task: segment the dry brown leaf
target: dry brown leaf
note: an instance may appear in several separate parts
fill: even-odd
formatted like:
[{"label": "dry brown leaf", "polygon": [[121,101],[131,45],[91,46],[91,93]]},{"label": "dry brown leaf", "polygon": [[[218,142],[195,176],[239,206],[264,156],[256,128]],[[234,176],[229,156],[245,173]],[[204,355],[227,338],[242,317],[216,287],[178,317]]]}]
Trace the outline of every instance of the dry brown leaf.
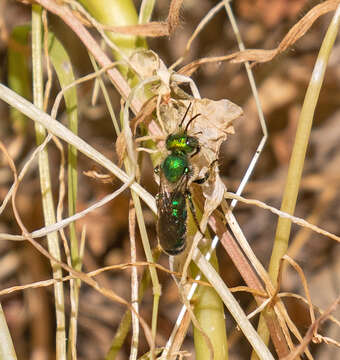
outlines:
[{"label": "dry brown leaf", "polygon": [[200,162],[199,155],[205,158],[205,163],[199,164],[200,165],[206,166],[217,159],[221,144],[227,139],[227,134],[234,134],[233,121],[238,118],[243,114],[243,110],[237,105],[228,100],[224,99],[216,101],[208,99],[196,99],[193,101],[192,108],[193,114],[202,114],[192,123],[190,131],[194,134],[199,135],[199,139],[201,147],[201,150],[194,161]]},{"label": "dry brown leaf", "polygon": [[[160,110],[161,116],[163,120],[165,129],[168,134],[174,133],[179,130],[179,125],[188,106],[191,102],[191,108],[182,126],[184,129],[189,120],[195,115],[200,114],[190,125],[187,130],[188,135],[199,138],[200,150],[196,155],[192,157],[190,162],[192,167],[193,173],[190,179],[189,184],[198,179],[204,178],[209,173],[208,181],[203,184],[203,193],[206,199],[204,210],[210,213],[218,207],[223,198],[225,190],[225,186],[218,173],[217,161],[221,144],[227,139],[227,135],[235,133],[232,122],[243,114],[242,109],[237,105],[226,99],[215,101],[208,99],[194,99],[192,100],[184,100],[180,102],[166,104],[162,104]],[[211,171],[213,167],[214,171]]]},{"label": "dry brown leaf", "polygon": [[102,28],[107,31],[124,34],[135,35],[147,37],[161,37],[170,35],[169,28],[169,24],[166,22],[151,22],[147,24],[141,24],[126,26],[117,26],[101,25]]},{"label": "dry brown leaf", "polygon": [[[98,24],[100,28],[106,31],[117,33],[147,37],[159,37],[170,36],[178,25],[180,17],[179,15],[180,9],[184,0],[172,0],[169,11],[168,17],[166,22],[150,22],[146,24],[141,24],[122,26],[113,26],[102,24]],[[84,16],[77,11],[73,11],[74,15],[87,27],[91,27],[92,25]]]},{"label": "dry brown leaf", "polygon": [[131,124],[130,126],[134,135],[136,134],[136,130],[139,124],[144,123],[146,127],[147,126],[148,126],[152,119],[152,114],[156,107],[157,102],[157,98],[158,97],[154,96],[153,97],[147,100],[143,105],[141,109],[138,113],[134,119],[132,119]]},{"label": "dry brown leaf", "polygon": [[[146,101],[143,105],[141,109],[135,118],[131,120],[130,124],[131,130],[134,136],[139,124],[144,123],[146,127],[149,125],[152,119],[152,114],[156,106],[157,101],[157,97],[153,95],[153,97]],[[126,152],[126,141],[123,131],[118,135],[115,146],[118,158],[118,164],[121,168]]]},{"label": "dry brown leaf", "polygon": [[220,62],[230,60],[231,60],[239,53],[237,53],[228,55],[216,57],[210,57],[198,59],[184,66],[180,69],[179,69],[178,73],[181,74],[188,76],[191,76],[201,65],[209,63]]},{"label": "dry brown leaf", "polygon": [[115,146],[117,155],[118,157],[118,166],[121,167],[123,163],[124,158],[126,153],[126,140],[123,132],[122,132],[118,135]]},{"label": "dry brown leaf", "polygon": [[288,49],[292,45],[302,37],[319,17],[331,11],[334,11],[340,3],[340,0],[328,0],[315,6],[296,24],[295,24],[283,39],[277,48],[269,50],[257,49],[251,49],[234,53],[229,55],[217,57],[199,59],[185,66],[179,70],[179,73],[189,76],[200,66],[203,64],[213,62],[225,61],[229,60],[235,63],[250,61],[250,62],[259,63],[267,62],[273,59],[274,57]]},{"label": "dry brown leaf", "polygon": [[130,56],[129,60],[132,65],[134,69],[142,79],[146,79],[158,75],[159,72],[169,72],[166,66],[156,53],[151,50],[141,50],[135,52]]},{"label": "dry brown leaf", "polygon": [[83,174],[88,177],[93,179],[101,181],[103,183],[112,183],[113,179],[115,178],[113,175],[109,174],[102,174],[95,170],[91,170],[87,171],[83,171]]},{"label": "dry brown leaf", "polygon": [[172,0],[170,6],[168,17],[166,22],[151,22],[147,24],[140,24],[132,26],[107,26],[103,25],[103,29],[114,32],[119,32],[117,33],[136,35],[148,37],[159,37],[168,36],[172,34],[179,23],[179,14],[181,6],[182,6],[183,0]]},{"label": "dry brown leaf", "polygon": [[180,9],[184,0],[172,0],[170,6],[168,17],[167,21],[168,25],[169,34],[171,34],[178,25],[179,23],[179,15]]}]

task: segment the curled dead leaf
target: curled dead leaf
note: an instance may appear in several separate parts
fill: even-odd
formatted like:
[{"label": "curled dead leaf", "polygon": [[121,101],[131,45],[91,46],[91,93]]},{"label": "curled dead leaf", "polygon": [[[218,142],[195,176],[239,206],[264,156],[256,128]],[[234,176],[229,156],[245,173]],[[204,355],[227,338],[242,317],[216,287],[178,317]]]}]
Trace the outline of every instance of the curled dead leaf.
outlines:
[{"label": "curled dead leaf", "polygon": [[167,68],[164,63],[159,57],[156,53],[150,50],[140,50],[135,52],[131,55],[129,59],[134,69],[140,77],[142,79],[146,79],[151,77],[157,75],[159,71],[167,71]]},{"label": "curled dead leaf", "polygon": [[123,132],[122,132],[118,135],[115,146],[117,155],[118,157],[118,166],[121,167],[123,163],[124,158],[126,154],[126,140]]},{"label": "curled dead leaf", "polygon": [[136,134],[136,130],[138,126],[142,123],[146,126],[148,126],[152,119],[152,114],[156,107],[157,100],[157,96],[153,96],[153,97],[147,100],[143,105],[141,109],[136,116],[131,122],[131,128],[134,135]]},{"label": "curled dead leaf", "polygon": [[192,100],[184,100],[175,104],[173,101],[166,104],[162,104],[160,110],[162,120],[167,134],[174,133],[179,130],[179,125],[190,103],[192,104],[189,113],[183,123],[184,128],[188,121],[197,114],[200,114],[190,125],[187,131],[188,135],[198,137],[201,149],[198,154],[193,157],[191,161],[193,164],[201,169],[206,170],[210,167],[211,163],[217,159],[221,143],[226,140],[228,134],[234,134],[233,121],[241,116],[243,112],[239,106],[226,99],[216,101],[208,99],[194,99]]},{"label": "curled dead leaf", "polygon": [[[187,130],[188,135],[199,138],[200,151],[189,160],[192,167],[193,173],[189,181],[189,184],[195,180],[205,178],[208,173],[210,178],[203,185],[203,193],[206,199],[205,210],[210,213],[219,205],[223,198],[225,190],[225,186],[219,176],[217,162],[221,144],[226,140],[229,134],[234,134],[234,128],[232,124],[234,120],[240,117],[243,113],[242,108],[226,99],[216,101],[208,99],[194,99],[190,100],[184,100],[176,102],[172,101],[167,104],[162,104],[160,110],[161,116],[167,133],[171,134],[179,131],[179,126],[190,103],[191,107],[189,112],[182,125],[182,130],[194,115],[200,114],[189,126]],[[165,156],[168,154],[165,150]]]},{"label": "curled dead leaf", "polygon": [[203,64],[214,62],[229,61],[236,63],[246,62],[247,61],[255,63],[262,63],[270,61],[276,56],[282,53],[299,40],[309,29],[319,17],[327,13],[335,10],[340,3],[340,0],[327,0],[315,6],[297,23],[293,26],[280,43],[279,46],[274,49],[267,50],[261,49],[250,49],[223,56],[198,59],[186,65],[179,70],[179,73],[190,76]]},{"label": "curled dead leaf", "polygon": [[117,33],[147,37],[162,37],[171,35],[180,23],[180,17],[179,15],[183,0],[172,0],[170,6],[167,20],[159,22],[150,22],[146,24],[141,24],[125,26],[111,26],[102,24],[100,25],[104,30],[113,32]]}]

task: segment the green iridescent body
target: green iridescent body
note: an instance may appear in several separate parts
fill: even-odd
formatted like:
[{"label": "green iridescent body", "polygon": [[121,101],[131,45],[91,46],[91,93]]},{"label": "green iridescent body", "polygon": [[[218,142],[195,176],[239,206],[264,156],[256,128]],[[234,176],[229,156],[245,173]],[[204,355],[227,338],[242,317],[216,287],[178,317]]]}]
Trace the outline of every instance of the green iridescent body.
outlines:
[{"label": "green iridescent body", "polygon": [[163,187],[157,198],[158,213],[157,230],[160,244],[163,250],[170,255],[176,255],[183,251],[186,245],[187,215],[186,196],[186,192],[176,188],[175,190],[169,191]]},{"label": "green iridescent body", "polygon": [[[163,250],[170,255],[174,255],[178,254],[184,250],[186,245],[187,219],[187,198],[191,203],[190,209],[193,209],[192,201],[190,195],[188,188],[188,181],[192,173],[190,165],[189,158],[195,155],[200,150],[198,139],[192,136],[188,136],[186,132],[188,125],[186,129],[177,133],[169,135],[166,140],[166,149],[171,152],[160,165],[160,190],[157,196],[158,217],[157,226],[157,231],[160,244]],[[192,117],[188,124],[192,121]]]},{"label": "green iridescent body", "polygon": [[176,152],[181,152],[185,154],[189,154],[195,152],[199,147],[198,139],[194,137],[190,136],[183,132],[175,134],[173,134],[169,135],[166,140],[166,148],[171,151]]},{"label": "green iridescent body", "polygon": [[167,180],[171,183],[177,183],[181,178],[181,177],[189,171],[189,166],[187,156],[184,154],[171,154],[166,157],[166,158],[161,165],[161,168]]}]

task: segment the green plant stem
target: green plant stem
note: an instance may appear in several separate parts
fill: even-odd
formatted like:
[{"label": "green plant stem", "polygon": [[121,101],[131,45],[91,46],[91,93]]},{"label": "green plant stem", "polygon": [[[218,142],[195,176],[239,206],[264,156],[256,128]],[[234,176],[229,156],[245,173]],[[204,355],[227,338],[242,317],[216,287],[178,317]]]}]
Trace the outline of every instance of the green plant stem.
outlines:
[{"label": "green plant stem", "polygon": [[[31,89],[30,73],[28,63],[28,38],[31,29],[30,25],[22,25],[14,28],[11,34],[10,38],[8,54],[8,83],[10,88],[22,96],[31,101],[32,94]],[[27,121],[27,118],[20,112],[16,109],[11,107],[10,114],[14,129],[18,133],[25,133]],[[27,53],[25,53],[25,49],[27,49]]]},{"label": "green plant stem", "polygon": [[[91,15],[102,24],[116,26],[134,25],[138,24],[138,17],[133,2],[129,0],[118,0],[114,1],[106,0],[99,2],[95,0],[79,0]],[[110,32],[106,32],[109,39],[113,41],[125,55],[129,56],[139,48],[147,48],[145,40],[137,36],[120,34]],[[150,246],[147,237],[144,221],[142,218],[142,212],[139,198],[136,193],[132,191],[132,197],[136,211],[137,220],[140,231],[143,244],[148,261],[153,262]],[[154,300],[152,323],[152,332],[154,339],[156,335],[158,307],[159,299],[161,292],[160,286],[155,269],[152,266],[150,269],[153,286]],[[132,86],[137,84],[138,80],[134,75],[130,75],[127,68],[120,67],[120,70],[125,77],[127,77]],[[116,59],[119,60],[121,59],[120,53],[114,52]]]},{"label": "green plant stem", "polygon": [[[223,301],[213,287],[208,287],[199,285],[193,298],[194,310],[194,314],[204,333],[210,339],[214,355],[214,360],[228,360],[228,346],[226,324]],[[209,359],[211,355],[211,350],[209,347],[206,339],[198,328],[194,327],[195,358],[199,360]],[[197,226],[194,221],[192,214],[190,211],[188,229],[188,235],[194,237],[197,231]],[[211,266],[218,272],[219,272],[218,260],[216,254],[216,250],[212,254],[210,261]],[[194,278],[198,275],[199,271],[198,267],[192,262],[190,266],[190,269]],[[196,214],[200,222],[201,221],[202,215],[200,208],[203,204],[197,207],[195,203]],[[203,254],[210,248],[210,242],[202,250]],[[205,236],[210,239],[210,235],[207,231]],[[206,278],[202,276],[202,280],[206,281]]]},{"label": "green plant stem", "polygon": [[[320,49],[318,56],[306,94],[298,122],[297,130],[292,153],[289,165],[288,173],[282,201],[281,210],[292,215],[295,209],[301,178],[314,115],[330,54],[339,30],[340,16],[340,7],[338,7],[326,34]],[[272,254],[269,267],[269,276],[274,286],[277,286],[277,279],[279,271],[280,260],[287,251],[291,227],[291,222],[289,219],[280,217],[277,226]],[[264,341],[268,344],[269,338],[269,333],[264,320],[264,316],[261,315],[259,324],[258,331]],[[270,317],[273,310],[268,308],[267,313]],[[256,359],[255,355],[251,358]]]},{"label": "green plant stem", "polygon": [[[224,313],[224,307],[220,297],[212,287],[199,286],[194,301],[195,305],[194,309],[194,313],[201,327],[210,340],[211,340],[214,352],[214,360],[228,360],[228,346],[226,330],[226,323]],[[210,350],[205,339],[199,330],[195,326],[194,331],[194,337],[196,360],[202,360],[209,359],[210,355]],[[218,271],[218,263],[215,251],[210,260],[213,267]],[[203,276],[202,280],[207,281]]]},{"label": "green plant stem", "polygon": [[155,0],[143,0],[143,1],[140,8],[139,19],[139,24],[143,24],[148,23],[151,19],[152,13],[154,9],[155,4]]},{"label": "green plant stem", "polygon": [[[95,0],[78,0],[96,20],[105,25],[116,26],[125,26],[138,24],[138,16],[133,1],[129,0],[103,0],[99,1]],[[107,31],[106,34],[110,40],[114,42],[124,54],[128,57],[139,48],[147,48],[145,39],[134,35],[121,34]],[[127,67],[120,66],[119,68],[124,77],[127,77],[131,85],[132,86],[136,85],[138,81],[134,75],[130,75]],[[114,51],[114,55],[117,60],[121,59],[120,54]]]},{"label": "green plant stem", "polygon": [[[53,33],[48,33],[48,51],[50,59],[58,78],[60,85],[62,89],[75,81],[71,63],[68,55],[63,46]],[[75,215],[76,210],[78,173],[77,172],[77,151],[75,147],[69,144],[68,149],[68,210],[69,216]],[[80,280],[70,279],[71,312],[69,328],[68,345],[67,353],[68,359],[72,359],[72,350],[75,355],[76,349],[77,319],[78,309],[78,301],[79,289],[81,284]],[[77,135],[78,129],[77,95],[76,88],[72,87],[63,93],[65,103],[67,116],[70,130]],[[81,260],[79,254],[79,246],[74,221],[69,226],[70,234],[69,232],[70,241],[71,263],[68,264],[80,272],[81,269]]]},{"label": "green plant stem", "polygon": [[[38,108],[43,109],[43,85],[42,52],[42,36],[41,32],[42,26],[41,16],[42,10],[40,5],[32,5],[32,57],[33,79],[33,99],[34,103]],[[45,224],[47,226],[54,224],[56,222],[54,208],[47,150],[46,147],[39,153],[39,170],[43,209]],[[56,311],[56,323],[57,328],[56,335],[56,358],[59,360],[66,360],[66,346],[65,323],[64,303],[63,282],[56,282],[54,286],[55,303]],[[61,260],[58,236],[56,232],[47,235],[48,248],[51,255],[60,261]],[[46,132],[41,125],[36,123],[35,126],[37,144],[39,145],[44,141]],[[58,280],[62,278],[62,271],[60,266],[54,263],[51,263],[54,279]]]},{"label": "green plant stem", "polygon": [[[140,199],[136,193],[132,189],[131,193],[134,204],[136,211],[137,220],[142,241],[145,251],[148,262],[152,263],[154,260],[152,256],[152,253],[148,239],[145,224],[142,215],[143,214],[141,206]],[[154,267],[150,267],[150,273],[153,286],[153,293],[154,297],[153,304],[152,327],[152,331],[153,339],[156,339],[157,322],[158,308],[159,300],[161,293],[161,287],[158,278],[157,273]]]},{"label": "green plant stem", "polygon": [[241,307],[228,288],[212,265],[204,257],[200,251],[196,248],[194,251],[193,259],[197,265],[223,301],[245,336],[259,356],[260,360],[274,360],[274,359],[271,353],[251,324]]},{"label": "green plant stem", "polygon": [[[140,200],[138,196],[135,191],[131,191],[134,204],[136,210],[136,214],[139,227],[141,235],[143,245],[147,259],[150,263],[155,261],[151,252],[147,234],[144,222]],[[150,267],[150,272],[153,285],[153,291],[154,297],[153,304],[152,327],[152,333],[154,339],[156,338],[157,322],[159,300],[161,293],[161,289],[155,268]],[[126,337],[125,330],[127,327],[125,322],[131,321],[131,317],[124,316],[124,322],[120,329],[118,339],[116,335],[112,347],[108,356],[114,357],[119,349],[117,347],[122,345],[120,338],[125,335]],[[103,92],[106,103],[108,108],[115,128],[118,136],[120,134],[120,130],[112,108],[112,105],[108,96],[104,82],[99,77],[100,86]],[[132,172],[129,159],[125,159],[124,163],[127,170],[130,176]],[[90,55],[90,58],[95,69],[97,69],[97,66],[93,58]]]},{"label": "green plant stem", "polygon": [[[31,86],[29,77],[28,62],[27,55],[24,50],[28,47],[28,36],[30,33],[31,27],[28,25],[22,25],[14,28],[11,34],[10,40],[11,39],[8,54],[8,81],[9,87],[19,94],[28,99],[31,99]],[[15,351],[4,313],[0,303],[0,359],[17,359]],[[15,131],[20,134],[24,134],[26,129],[27,119],[20,111],[13,107],[10,107],[10,117]],[[13,46],[14,43],[18,46]]]},{"label": "green plant stem", "polygon": [[[99,84],[99,85],[104,97],[107,108],[108,106],[108,111],[110,115],[115,130],[117,137],[120,133],[120,130],[117,119],[114,113],[113,107],[111,103],[109,94],[107,90],[104,82],[102,76],[97,76],[96,80]],[[89,55],[90,59],[93,67],[96,72],[100,70],[94,58],[90,53]]]},{"label": "green plant stem", "polygon": [[[69,57],[60,41],[51,33],[49,35],[49,55],[53,66],[56,72],[60,85],[62,89],[75,81],[71,63]],[[76,210],[77,188],[78,175],[77,170],[77,151],[75,147],[69,144],[68,149],[68,206],[69,216],[75,215]],[[77,93],[75,87],[72,87],[63,93],[66,107],[66,111],[70,130],[77,135],[78,131]],[[70,227],[71,251],[72,265],[76,270],[80,270],[81,266],[81,262],[79,258],[79,246],[76,235],[74,223],[70,223]]]},{"label": "green plant stem", "polygon": [[[98,2],[97,0],[78,0],[96,20],[105,25],[118,26],[138,25],[138,16],[133,1],[129,0],[102,0]],[[121,34],[112,32],[107,32],[107,36],[128,56],[140,46],[138,42],[140,38],[134,35]]]}]

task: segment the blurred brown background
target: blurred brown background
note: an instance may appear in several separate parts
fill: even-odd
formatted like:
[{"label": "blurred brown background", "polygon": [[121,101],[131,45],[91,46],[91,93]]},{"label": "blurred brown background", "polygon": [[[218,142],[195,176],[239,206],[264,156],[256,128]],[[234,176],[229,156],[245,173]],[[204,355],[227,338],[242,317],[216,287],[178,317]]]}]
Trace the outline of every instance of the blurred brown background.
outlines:
[{"label": "blurred brown background", "polygon": [[[321,17],[293,47],[269,63],[258,65],[253,68],[264,113],[269,131],[269,139],[251,180],[244,193],[246,197],[258,199],[279,208],[298,118],[317,54],[331,18],[332,13]],[[340,46],[337,40],[332,53],[317,108],[297,206],[295,214],[335,234],[340,234],[339,218],[340,116],[339,106],[340,74]],[[202,96],[212,99],[226,98],[243,107],[245,116],[235,123],[236,132],[222,147],[219,161],[221,174],[230,191],[235,191],[261,138],[257,112],[243,65],[227,63],[216,63],[202,66],[193,76]],[[15,292],[1,298],[19,359],[53,359],[55,325],[52,287]],[[287,32],[317,2],[302,0],[239,0],[232,3],[246,48],[272,49],[276,47]],[[105,265],[128,262],[130,255],[127,224],[129,192],[125,192],[111,203],[78,222],[78,231],[86,222],[87,234],[83,270],[90,271]],[[339,245],[332,240],[293,225],[292,229],[290,254],[303,269],[308,282],[314,304],[325,310],[339,293]],[[109,301],[87,286],[81,288],[78,325],[78,359],[97,359],[104,358],[125,308]],[[28,244],[0,241],[0,281],[2,289],[13,286],[51,278],[50,264]],[[91,107],[92,81],[78,87],[80,122],[80,136],[110,159],[117,160],[114,148],[115,137],[113,128],[101,95],[95,107]],[[185,0],[181,14],[181,25],[171,37],[149,40],[148,44],[169,66],[182,55],[187,41],[201,19],[218,2],[205,0]],[[235,211],[236,216],[249,242],[264,265],[268,266],[277,219],[273,214],[253,206],[238,204]],[[195,41],[186,62],[202,57],[224,55],[237,51],[237,45],[226,13],[222,8]],[[17,197],[17,206],[27,228],[32,231],[43,226],[38,175],[35,165],[22,182]],[[0,9],[1,28],[0,51],[0,74],[2,83],[7,83],[7,63],[8,35],[15,26],[30,22],[30,7],[17,2],[1,0]],[[19,138],[10,126],[8,105],[0,101],[0,138],[10,152],[18,169],[22,167],[35,144],[33,123],[29,121],[25,139]],[[159,272],[163,292],[160,308],[158,344],[164,344],[170,333],[181,305],[179,300],[176,286],[169,275]],[[82,172],[98,168],[80,154],[79,198],[78,211],[121,186],[118,180],[108,185],[87,177]],[[93,71],[83,46],[57,18],[49,16],[49,25],[66,47],[72,59],[76,76],[80,77]],[[130,271],[107,272],[97,278],[100,282],[128,300],[130,295]],[[232,320],[227,316],[228,329],[231,336],[230,359],[246,359],[250,351],[249,345],[238,333]],[[244,284],[223,248],[218,248],[221,273],[229,287]],[[310,324],[307,306],[291,298],[286,304],[292,318],[303,334]],[[289,267],[283,276],[282,291],[289,291],[304,295],[300,278]],[[311,345],[316,359],[334,359],[339,358],[340,350],[331,345]],[[0,232],[16,234],[19,230],[14,220],[10,205],[0,217]],[[13,180],[10,171],[3,158],[0,167],[0,199],[4,198]],[[143,185],[153,194],[157,194],[157,186],[153,180],[151,163],[145,155],[142,178]],[[50,157],[52,175],[57,197],[59,154],[53,145],[49,145]],[[152,303],[152,290],[148,290],[143,302],[141,315],[150,322]],[[167,15],[169,1],[158,0],[153,20],[164,20]],[[146,206],[144,212],[150,238],[155,242],[155,218]],[[328,321],[320,331],[325,335],[340,339],[340,330]],[[252,310],[252,299],[249,295],[235,294],[246,311]],[[118,115],[120,99],[116,91],[109,86],[112,101]],[[127,359],[131,345],[127,341],[118,359]],[[184,347],[193,353],[191,330]],[[138,260],[144,259],[138,232]],[[162,254],[159,262],[168,267],[168,257]],[[51,100],[59,90],[55,78]],[[148,349],[142,338],[141,354]],[[41,348],[45,352],[37,354],[33,351]],[[63,115],[60,111],[59,119],[63,122]]]}]

